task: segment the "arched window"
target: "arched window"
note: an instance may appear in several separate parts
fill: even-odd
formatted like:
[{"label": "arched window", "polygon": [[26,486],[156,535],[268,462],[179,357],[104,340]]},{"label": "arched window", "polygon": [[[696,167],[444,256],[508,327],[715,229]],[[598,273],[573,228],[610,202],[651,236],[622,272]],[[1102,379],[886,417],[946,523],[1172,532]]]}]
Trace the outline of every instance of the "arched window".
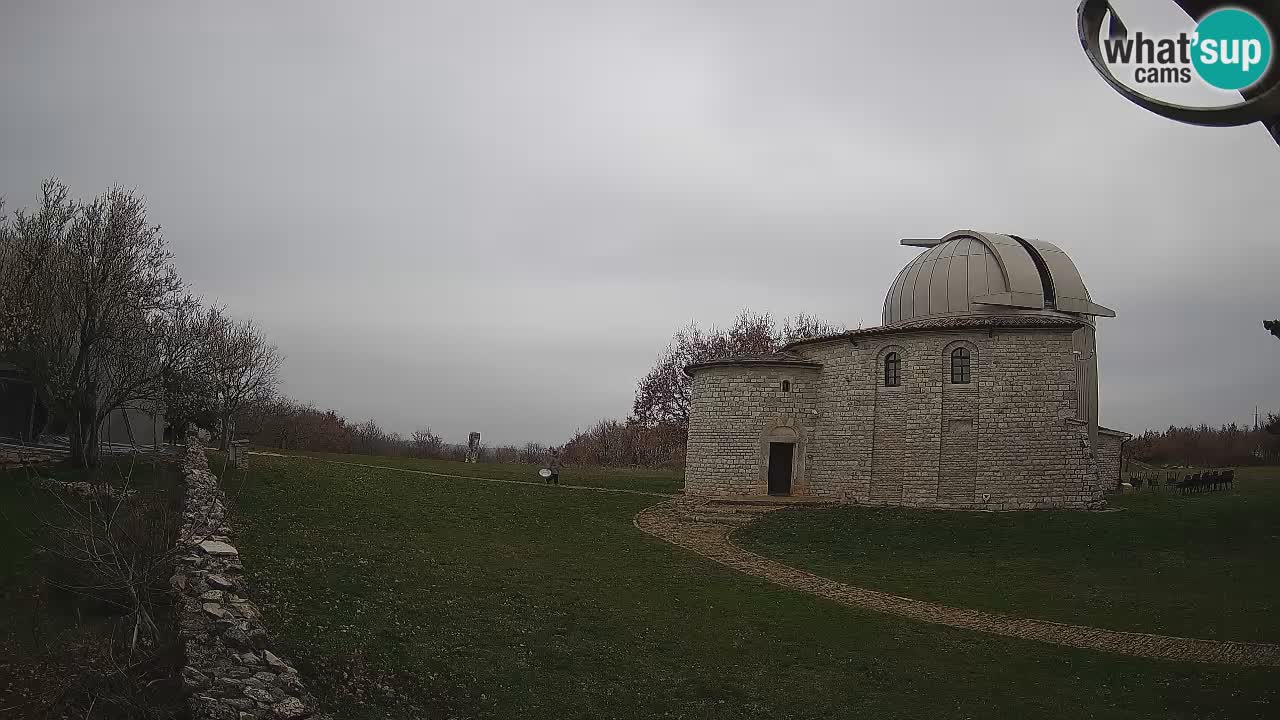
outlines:
[{"label": "arched window", "polygon": [[969,384],[971,381],[971,355],[969,349],[960,346],[951,352],[951,382],[954,384]]},{"label": "arched window", "polygon": [[790,380],[783,380],[781,383],[781,388],[782,392],[790,392],[791,388]]},{"label": "arched window", "polygon": [[897,352],[891,352],[886,355],[884,362],[884,385],[887,387],[898,387],[900,384],[900,359]]}]

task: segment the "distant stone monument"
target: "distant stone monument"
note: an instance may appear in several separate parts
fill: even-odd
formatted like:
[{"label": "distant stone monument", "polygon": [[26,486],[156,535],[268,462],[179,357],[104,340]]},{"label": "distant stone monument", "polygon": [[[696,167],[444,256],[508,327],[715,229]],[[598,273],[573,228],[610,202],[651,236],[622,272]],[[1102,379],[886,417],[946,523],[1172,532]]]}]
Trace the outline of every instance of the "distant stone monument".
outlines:
[{"label": "distant stone monument", "polygon": [[470,432],[469,437],[466,459],[465,461],[469,463],[474,463],[478,462],[481,440],[481,432]]}]

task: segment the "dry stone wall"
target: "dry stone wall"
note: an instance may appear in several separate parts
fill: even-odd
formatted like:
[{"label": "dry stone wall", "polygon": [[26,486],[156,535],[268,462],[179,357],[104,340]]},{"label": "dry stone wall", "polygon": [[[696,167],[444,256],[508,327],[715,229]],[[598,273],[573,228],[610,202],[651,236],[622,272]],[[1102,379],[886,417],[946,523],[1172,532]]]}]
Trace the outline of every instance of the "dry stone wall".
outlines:
[{"label": "dry stone wall", "polygon": [[[791,413],[803,418],[804,474],[793,483],[793,493],[861,503],[964,509],[1007,510],[1042,508],[1089,508],[1102,502],[1099,464],[1091,457],[1088,425],[1078,422],[1078,372],[1070,328],[976,331],[910,330],[796,346],[790,352],[822,366],[801,376],[791,368],[712,366],[695,371],[686,478],[687,492],[700,496],[763,493],[765,429]],[[961,345],[971,352],[972,383],[951,384],[950,353]],[[769,389],[787,375],[804,378],[804,392],[792,406],[782,405]],[[884,387],[882,362],[889,351],[900,353],[900,387]]]},{"label": "dry stone wall", "polygon": [[225,498],[214,475],[210,472],[202,445],[192,436],[181,459],[185,491],[182,526],[178,542],[178,563],[170,584],[177,597],[179,624],[187,661],[181,672],[192,720],[281,720],[328,719],[317,712],[317,703],[305,687],[295,668],[275,649],[257,608],[251,601],[238,551],[231,543],[231,528],[227,526]]}]

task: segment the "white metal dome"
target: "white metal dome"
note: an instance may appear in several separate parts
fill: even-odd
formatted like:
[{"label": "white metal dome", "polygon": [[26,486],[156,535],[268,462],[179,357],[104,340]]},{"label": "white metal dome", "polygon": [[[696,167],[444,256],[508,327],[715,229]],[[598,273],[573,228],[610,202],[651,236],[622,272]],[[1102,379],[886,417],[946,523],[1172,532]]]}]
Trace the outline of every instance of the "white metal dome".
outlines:
[{"label": "white metal dome", "polygon": [[936,240],[903,240],[901,244],[927,248],[900,272],[888,292],[883,309],[883,325],[895,325],[919,319],[992,314],[1034,314],[1071,315],[1087,322],[1091,316],[1115,317],[1114,311],[1092,302],[1075,265],[1063,251],[1051,243],[1008,235],[961,230]]}]

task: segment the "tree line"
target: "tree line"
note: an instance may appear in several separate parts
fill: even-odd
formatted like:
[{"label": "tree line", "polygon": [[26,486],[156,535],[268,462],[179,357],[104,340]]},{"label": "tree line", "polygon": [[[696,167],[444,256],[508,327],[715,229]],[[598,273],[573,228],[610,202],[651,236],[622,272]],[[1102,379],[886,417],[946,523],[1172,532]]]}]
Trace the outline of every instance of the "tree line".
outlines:
[{"label": "tree line", "polygon": [[[1196,426],[1171,426],[1162,431],[1148,429],[1125,444],[1124,456],[1151,464],[1214,467],[1261,465],[1280,463],[1280,414],[1269,414],[1264,422],[1256,422],[1253,428],[1232,423],[1216,428],[1203,424]],[[1276,338],[1280,340],[1280,320],[1269,320],[1262,323],[1264,329]]]},{"label": "tree line", "polygon": [[[564,462],[586,465],[621,466],[682,466],[685,458],[692,381],[683,371],[688,364],[734,355],[776,352],[792,341],[842,332],[845,328],[802,314],[777,321],[772,315],[743,309],[728,328],[703,328],[693,323],[679,329],[648,372],[638,382],[632,415],[624,420],[602,418],[588,428],[576,431],[559,449]],[[421,428],[407,437],[384,428],[374,419],[354,423],[332,410],[324,410],[286,398],[264,397],[243,406],[234,419],[237,432],[257,446],[279,449],[459,460],[466,458],[467,445],[445,442],[429,428]],[[520,445],[480,446],[480,462],[519,463],[541,463],[550,448],[536,442]]]},{"label": "tree line", "polygon": [[52,178],[41,185],[37,207],[4,214],[0,204],[0,360],[17,367],[31,383],[41,406],[48,409],[43,429],[68,435],[72,460],[86,468],[99,463],[99,430],[110,413],[125,408],[162,410],[174,428],[194,423],[217,432],[224,447],[230,436],[233,417],[246,406],[274,394],[281,355],[250,320],[232,319],[222,307],[205,305],[180,277],[160,227],[147,222],[145,201],[137,192],[116,186],[89,200],[73,199],[66,185]]},{"label": "tree line", "polygon": [[1233,423],[1216,428],[1207,425],[1179,427],[1172,426],[1162,431],[1149,430],[1125,443],[1125,455],[1153,465],[1174,465],[1208,467],[1219,467],[1273,464],[1280,460],[1280,415],[1269,414],[1265,422],[1254,428],[1242,427]]},{"label": "tree line", "polygon": [[[303,403],[281,396],[274,396],[246,404],[236,415],[234,421],[237,435],[264,449],[293,450],[463,461],[467,454],[467,445],[447,442],[428,427],[418,428],[407,437],[398,432],[386,430],[377,420],[351,421],[332,410],[320,410],[311,404]],[[478,458],[482,462],[517,463],[539,463],[545,460],[549,447],[530,441],[521,445],[492,446],[482,443]]]}]

